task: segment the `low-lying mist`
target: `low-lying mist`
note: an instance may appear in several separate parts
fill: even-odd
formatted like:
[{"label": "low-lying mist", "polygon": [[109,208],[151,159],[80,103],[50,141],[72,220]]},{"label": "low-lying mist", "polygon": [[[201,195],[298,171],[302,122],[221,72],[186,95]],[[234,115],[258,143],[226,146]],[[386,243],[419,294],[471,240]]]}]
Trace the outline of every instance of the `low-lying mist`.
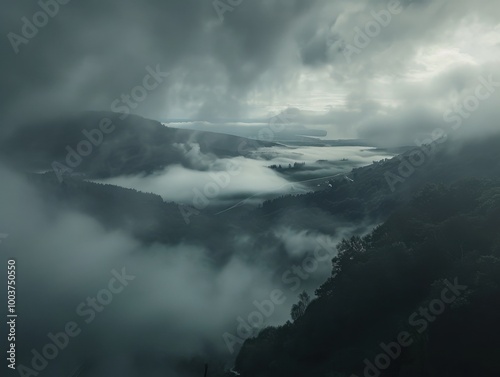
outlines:
[{"label": "low-lying mist", "polygon": [[[183,145],[182,149],[194,166],[198,166],[201,170],[194,170],[178,165],[167,166],[163,171],[148,175],[123,176],[99,181],[100,182],[158,194],[165,200],[196,206],[204,198],[207,205],[231,204],[231,202],[261,197],[265,199],[286,194],[307,192],[326,180],[348,172],[357,167],[364,166],[376,161],[392,157],[389,152],[365,147],[285,147],[261,148],[251,154],[251,157],[219,158],[201,152],[195,143],[188,148]],[[300,170],[289,169],[296,163],[306,163]],[[280,166],[284,169],[269,169],[270,166]]]},{"label": "low-lying mist", "polygon": [[[62,333],[69,322],[75,322],[81,331],[53,361],[48,360],[45,375],[62,375],[84,362],[96,369],[93,375],[108,372],[114,360],[131,359],[146,355],[151,374],[175,367],[180,360],[202,357],[208,361],[215,359],[230,363],[243,340],[238,333],[241,319],[249,325],[253,314],[280,289],[282,293],[278,304],[264,310],[263,321],[250,325],[255,332],[264,326],[281,324],[290,319],[290,309],[302,289],[312,292],[329,274],[336,244],[350,229],[341,229],[333,236],[302,229],[287,228],[277,224],[269,232],[274,240],[263,249],[256,250],[252,257],[246,249],[260,244],[251,233],[240,230],[233,238],[234,253],[223,265],[214,260],[212,250],[186,242],[168,246],[161,244],[146,245],[122,231],[106,229],[92,217],[67,208],[62,204],[58,207],[45,203],[42,196],[21,176],[2,168],[0,174],[3,178],[0,199],[0,230],[10,235],[2,247],[2,263],[12,256],[17,264],[18,330],[19,341],[18,364],[32,369],[33,349],[39,352],[52,340],[47,335]],[[121,291],[108,297],[101,292],[118,285],[116,276],[121,276],[125,283]],[[90,301],[96,296],[109,303],[103,305]],[[313,252],[319,245],[324,250],[315,258]],[[137,375],[130,366],[122,375]],[[249,167],[257,167],[262,161],[252,163],[245,161]],[[279,265],[280,252],[284,257]]]}]

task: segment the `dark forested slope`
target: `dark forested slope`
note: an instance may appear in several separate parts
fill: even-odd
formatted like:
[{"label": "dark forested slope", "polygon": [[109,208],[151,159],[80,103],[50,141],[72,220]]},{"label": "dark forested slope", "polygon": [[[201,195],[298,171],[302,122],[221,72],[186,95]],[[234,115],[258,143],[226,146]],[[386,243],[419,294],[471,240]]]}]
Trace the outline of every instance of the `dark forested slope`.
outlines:
[{"label": "dark forested slope", "polygon": [[230,135],[199,131],[182,130],[167,127],[159,122],[131,115],[124,119],[120,114],[105,112],[86,112],[74,116],[37,123],[33,123],[4,131],[0,140],[0,158],[19,168],[34,170],[54,170],[54,162],[58,163],[59,168],[74,173],[81,173],[88,177],[103,178],[128,174],[150,173],[161,169],[171,164],[180,164],[193,169],[204,169],[203,165],[196,160],[196,153],[188,153],[194,148],[204,155],[213,155],[217,157],[232,157],[247,154],[262,146],[273,146],[273,143],[256,141]]},{"label": "dark forested slope", "polygon": [[474,376],[491,377],[500,375],[500,235],[500,180],[466,180],[449,187],[430,184],[408,204],[398,210],[383,224],[366,237],[344,240],[338,247],[339,254],[333,261],[332,275],[317,291],[317,297],[308,307],[303,316],[280,327],[263,329],[257,338],[246,341],[237,359],[237,370],[244,376],[348,376],[355,375],[404,377],[411,376]]}]

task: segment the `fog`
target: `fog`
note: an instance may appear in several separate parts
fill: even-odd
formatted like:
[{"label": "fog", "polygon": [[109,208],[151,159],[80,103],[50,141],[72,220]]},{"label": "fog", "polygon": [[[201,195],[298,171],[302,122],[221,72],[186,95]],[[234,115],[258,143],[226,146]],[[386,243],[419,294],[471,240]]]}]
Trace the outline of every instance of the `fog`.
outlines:
[{"label": "fog", "polygon": [[[367,165],[375,161],[393,157],[392,153],[365,147],[288,147],[260,148],[251,154],[251,158],[239,157],[228,159],[220,159],[200,153],[199,148],[192,148],[185,153],[196,166],[202,166],[204,170],[188,169],[179,165],[170,165],[162,171],[149,175],[125,176],[98,181],[101,182],[158,194],[165,200],[191,205],[200,203],[200,197],[206,198],[206,206],[223,203],[228,204],[247,199],[253,203],[258,203],[258,197],[265,199],[291,193],[309,192],[317,183],[301,181],[317,180],[318,184],[344,173],[348,173],[354,168]],[[312,169],[301,171],[298,177],[294,179],[284,176],[275,170],[269,169],[270,165],[281,165],[285,168],[296,163],[306,163],[305,167]]]},{"label": "fog", "polygon": [[[344,179],[353,169],[394,157],[399,148],[425,144],[437,134],[450,141],[449,152],[474,138],[484,139],[498,131],[500,89],[500,8],[498,0],[404,0],[393,2],[378,0],[262,0],[234,1],[222,12],[216,2],[196,0],[2,1],[0,53],[0,140],[9,161],[0,161],[0,261],[3,269],[10,257],[16,259],[18,319],[17,364],[32,368],[32,349],[40,350],[50,341],[48,334],[61,332],[74,321],[80,331],[39,374],[63,377],[83,365],[85,376],[192,376],[179,367],[182,363],[205,364],[216,360],[231,368],[243,338],[228,344],[227,333],[234,337],[260,304],[272,302],[272,313],[248,328],[252,336],[265,326],[282,324],[291,319],[289,311],[303,289],[311,295],[330,276],[337,243],[345,237],[370,233],[387,207],[394,208],[420,183],[416,167],[405,176],[400,164],[387,164],[405,177],[396,177],[402,195],[390,195],[383,164]],[[84,127],[97,127],[74,120],[87,111],[111,112],[123,121],[131,113],[157,122],[148,122],[132,116],[115,126],[120,131],[96,141],[80,139]],[[202,133],[183,132],[170,127],[220,132],[259,140],[259,131],[272,131],[265,149],[247,143],[245,152]],[[469,159],[467,166],[441,165],[427,155],[432,178],[452,166],[458,178],[478,169],[490,173],[488,158]],[[56,177],[50,176],[52,159],[68,160],[70,147],[79,162]],[[112,295],[108,306],[88,311],[87,300],[106,290]],[[361,146],[316,146],[345,138]],[[160,195],[145,195],[92,183],[102,183]],[[184,207],[195,207],[190,220],[183,212]],[[123,289],[112,293],[111,282],[123,284]],[[6,289],[1,289],[0,302],[7,302]],[[351,192],[353,179],[362,181]],[[274,133],[272,125],[285,129]],[[314,192],[307,198],[294,196]]]},{"label": "fog", "polygon": [[[237,343],[231,351],[222,337],[225,333],[237,334],[238,317],[246,318],[256,309],[254,301],[262,302],[269,299],[271,292],[279,288],[286,299],[283,304],[275,306],[272,313],[261,326],[282,324],[289,319],[290,307],[296,302],[299,289],[286,284],[282,276],[288,267],[276,268],[272,261],[276,258],[281,241],[291,261],[299,266],[320,241],[330,246],[332,254],[319,264],[308,278],[300,283],[300,290],[305,289],[311,293],[331,271],[330,259],[334,254],[334,244],[351,230],[339,228],[335,238],[306,230],[299,231],[276,224],[273,236],[279,241],[250,259],[237,244],[247,243],[252,235],[242,231],[234,243],[234,253],[224,265],[215,262],[209,250],[185,242],[170,247],[160,244],[145,245],[121,231],[109,231],[93,218],[67,209],[47,205],[38,193],[22,177],[1,167],[0,175],[6,179],[0,194],[0,223],[2,231],[10,235],[3,245],[2,263],[6,263],[9,256],[15,256],[17,268],[18,326],[18,363],[31,368],[32,348],[40,351],[49,342],[48,333],[55,334],[63,330],[68,322],[75,321],[82,330],[47,368],[43,375],[67,373],[85,361],[95,366],[95,373],[104,373],[115,363],[124,369],[123,360],[145,355],[152,372],[172,368],[181,360],[199,356],[209,360],[216,357],[226,361],[230,367],[235,352],[241,344]],[[114,295],[110,304],[93,316],[76,311],[79,305],[108,287],[110,279],[123,270],[132,277],[121,293]],[[134,375],[134,367],[130,367],[124,375]]]}]

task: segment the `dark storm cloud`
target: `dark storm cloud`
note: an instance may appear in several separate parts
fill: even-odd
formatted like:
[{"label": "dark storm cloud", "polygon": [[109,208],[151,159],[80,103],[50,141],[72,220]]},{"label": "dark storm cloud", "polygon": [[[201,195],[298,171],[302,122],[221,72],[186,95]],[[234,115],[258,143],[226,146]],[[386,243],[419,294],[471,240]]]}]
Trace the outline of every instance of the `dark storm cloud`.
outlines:
[{"label": "dark storm cloud", "polygon": [[[15,54],[7,38],[2,40],[3,71],[12,72],[1,94],[3,102],[12,104],[15,112],[26,106],[69,106],[78,110],[93,107],[109,108],[110,103],[123,92],[127,92],[141,80],[146,66],[160,64],[165,70],[175,64],[190,48],[196,34],[200,34],[203,23],[202,15],[208,10],[206,4],[188,0],[175,2],[150,2],[146,4],[138,4],[134,2],[123,2],[73,1],[60,7],[59,13],[26,44],[19,47],[19,54]],[[34,2],[30,7],[19,7],[11,12],[8,23],[2,23],[2,35],[12,31],[20,33],[22,24],[21,17],[31,18],[41,8]]]},{"label": "dark storm cloud", "polygon": [[[148,1],[138,3],[133,1],[72,1],[59,7],[58,13],[25,44],[19,44],[17,55],[7,35],[12,32],[22,36],[23,17],[32,20],[34,14],[42,8],[36,3],[26,4],[15,2],[4,4],[1,23],[2,38],[0,44],[3,78],[0,102],[10,115],[17,115],[29,108],[31,112],[48,111],[59,112],[63,110],[108,109],[112,101],[141,82],[146,66],[160,64],[163,70],[179,74],[172,81],[187,87],[179,91],[177,101],[194,102],[202,114],[218,116],[217,108],[233,109],[257,77],[271,65],[281,39],[296,19],[316,2],[290,1],[274,1],[244,2],[235,11],[225,14],[224,23],[220,22],[211,1],[192,0]],[[150,98],[139,111],[152,117],[170,106],[166,88]],[[222,85],[223,89],[214,96],[213,89]]]},{"label": "dark storm cloud", "polygon": [[[478,3],[442,0],[430,1],[401,1],[401,11],[392,13],[383,25],[379,22],[379,31],[374,36],[366,38],[366,47],[355,43],[360,40],[360,30],[366,33],[366,27],[383,13],[388,14],[390,1],[372,1],[361,0],[324,3],[321,14],[311,14],[315,19],[316,28],[311,28],[309,23],[303,27],[302,42],[299,46],[303,63],[317,69],[322,67],[328,70],[333,83],[332,87],[341,87],[345,94],[345,104],[335,107],[325,114],[310,114],[307,123],[326,125],[334,135],[366,138],[381,145],[413,144],[414,140],[438,128],[450,128],[443,118],[443,113],[466,99],[475,89],[481,77],[493,76],[500,80],[498,42],[500,38],[498,23],[500,8],[497,1],[485,0]],[[491,131],[495,120],[500,114],[491,107],[498,92],[494,92],[489,101],[484,101],[468,120],[472,127],[465,134],[476,135]],[[356,47],[356,51],[349,53],[348,45]]]},{"label": "dark storm cloud", "polygon": [[[388,10],[390,1],[380,0],[329,1],[271,0],[244,1],[223,15],[222,23],[211,1],[194,0],[146,1],[72,1],[60,6],[56,15],[26,44],[20,44],[16,55],[7,35],[11,32],[22,34],[23,16],[30,20],[41,7],[36,3],[5,2],[0,18],[2,83],[0,91],[1,117],[4,121],[77,110],[100,109],[109,110],[112,102],[141,83],[147,66],[157,67],[171,74],[167,82],[149,95],[133,112],[155,119],[192,118],[203,120],[238,119],[249,117],[263,117],[271,106],[275,113],[289,106],[316,108],[316,113],[302,119],[305,124],[321,124],[337,137],[370,137],[378,132],[391,132],[395,128],[380,127],[381,117],[389,117],[396,128],[407,119],[400,114],[411,114],[413,109],[422,108],[423,122],[438,117],[425,115],[444,110],[446,99],[466,84],[460,71],[474,73],[469,67],[484,68],[487,62],[498,61],[500,38],[496,39],[500,7],[495,0],[482,0],[476,3],[464,0],[401,0],[403,12],[393,14],[389,23],[348,61],[345,55],[346,44],[353,44],[357,28],[364,29],[374,14]],[[328,97],[333,89],[342,94],[345,101],[327,113],[319,113],[326,105],[317,101]],[[410,127],[402,126],[400,142],[406,142],[411,135],[404,132]],[[438,52],[447,47],[456,54],[440,57]],[[382,76],[386,86],[372,90]],[[301,85],[305,78],[317,77],[310,85]],[[426,77],[416,77],[415,72],[433,71]],[[435,127],[433,123],[424,125],[423,131]],[[408,122],[416,127],[419,120]],[[442,85],[435,85],[434,80],[440,80]],[[492,74],[499,71],[492,66]]]}]

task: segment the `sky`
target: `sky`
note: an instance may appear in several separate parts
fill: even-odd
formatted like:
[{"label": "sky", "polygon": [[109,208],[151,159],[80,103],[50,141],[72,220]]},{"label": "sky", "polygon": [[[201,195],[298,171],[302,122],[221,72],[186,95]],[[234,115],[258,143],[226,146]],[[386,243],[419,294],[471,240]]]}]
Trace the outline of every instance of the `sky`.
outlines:
[{"label": "sky", "polygon": [[[0,131],[44,118],[90,110],[126,111],[170,124],[240,127],[253,126],[262,129],[270,118],[289,109],[296,110],[292,125],[327,131],[327,138],[361,138],[382,146],[412,145],[435,135],[483,136],[498,129],[500,90],[500,4],[499,0],[400,0],[240,0],[69,0],[2,1],[0,16]],[[251,298],[265,300],[277,284],[266,258],[247,261],[242,245],[252,248],[250,231],[239,232],[230,246],[242,250],[221,267],[210,264],[211,251],[197,244],[145,245],[125,232],[109,230],[89,216],[63,207],[51,208],[22,176],[0,166],[2,181],[0,200],[0,233],[6,233],[23,270],[22,289],[38,288],[19,304],[26,318],[20,334],[25,341],[22,351],[45,344],[47,331],[56,331],[75,316],[75,306],[106,285],[112,270],[127,266],[140,277],[100,318],[99,322],[81,338],[106,357],[105,351],[116,346],[123,355],[161,346],[169,338],[167,354],[173,357],[204,353],[209,346],[228,356],[221,334],[237,327],[237,318],[255,310]],[[244,171],[220,196],[250,195],[285,186],[287,180],[264,166],[304,161],[309,165],[323,158],[338,160],[347,155],[353,164],[363,164],[386,157],[386,153],[347,149],[325,152],[320,148],[295,149],[269,159],[236,157]],[[107,182],[158,193],[166,199],[190,204],[193,200],[192,187],[202,187],[212,178],[209,173],[171,166],[156,175],[112,179]],[[307,229],[292,229],[276,224],[270,231],[274,239],[283,240],[285,253],[300,260],[319,236]],[[296,297],[290,293],[287,303],[278,308],[270,324],[285,322]],[[330,272],[330,262],[320,266],[309,287],[316,287]],[[194,154],[213,171],[219,172],[224,161]],[[280,251],[274,246],[259,252],[267,256]],[[325,174],[339,174],[338,167],[325,166]],[[353,230],[341,228],[332,243]],[[54,308],[46,302],[57,302],[57,316],[52,316]]]},{"label": "sky", "polygon": [[[495,0],[412,0],[393,1],[371,0],[265,0],[219,1],[203,0],[134,1],[130,0],[76,1],[10,2],[6,3],[0,19],[2,83],[0,91],[1,123],[13,123],[70,111],[116,109],[122,94],[130,95],[152,68],[168,74],[154,90],[150,90],[144,100],[129,106],[131,112],[157,120],[179,119],[205,121],[216,124],[234,120],[266,119],[288,108],[297,108],[302,113],[298,121],[305,126],[326,129],[330,138],[361,138],[393,145],[413,143],[414,138],[424,137],[437,128],[451,125],[444,120],[444,114],[474,92],[482,76],[500,82],[500,4]],[[496,90],[488,100],[482,101],[473,118],[474,129],[463,133],[472,135],[492,130],[500,111],[495,103],[499,97]],[[54,16],[43,19],[41,3]],[[32,21],[41,25],[33,30],[28,26]],[[363,41],[359,36],[364,32],[369,36]]]}]

